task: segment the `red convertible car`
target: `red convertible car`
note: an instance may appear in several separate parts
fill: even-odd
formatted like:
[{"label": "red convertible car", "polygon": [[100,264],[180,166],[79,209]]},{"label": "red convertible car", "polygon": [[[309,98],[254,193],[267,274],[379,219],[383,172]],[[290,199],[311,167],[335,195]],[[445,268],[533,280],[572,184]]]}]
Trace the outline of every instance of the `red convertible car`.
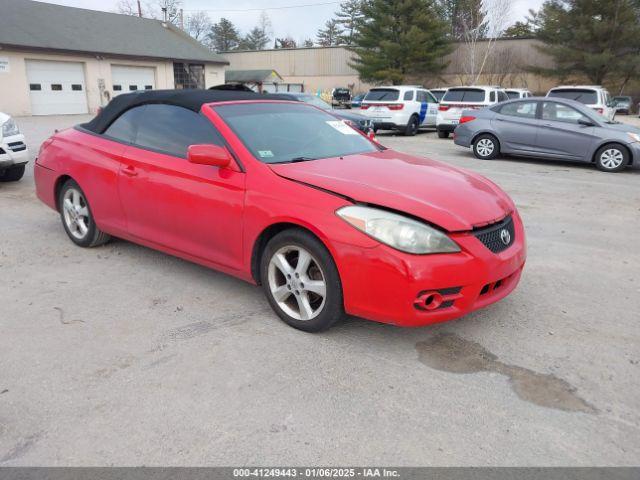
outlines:
[{"label": "red convertible car", "polygon": [[311,332],[327,328],[346,313],[396,325],[417,326],[450,320],[502,299],[517,286],[525,261],[525,231],[513,202],[499,187],[479,175],[427,159],[415,157],[384,148],[330,114],[305,103],[274,100],[271,96],[229,91],[155,91],[119,95],[92,121],[55,134],[42,145],[34,168],[38,198],[58,212],[69,238],[80,247],[97,247],[115,236],[217,269],[262,286],[273,309],[288,325]]}]

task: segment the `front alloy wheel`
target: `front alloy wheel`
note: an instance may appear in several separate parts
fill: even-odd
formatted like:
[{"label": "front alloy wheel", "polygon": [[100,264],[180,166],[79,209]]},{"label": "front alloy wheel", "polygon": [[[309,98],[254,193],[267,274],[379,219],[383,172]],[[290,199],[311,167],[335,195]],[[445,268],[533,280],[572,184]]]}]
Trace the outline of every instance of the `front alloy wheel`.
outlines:
[{"label": "front alloy wheel", "polygon": [[271,239],[265,248],[261,261],[261,282],[269,303],[280,318],[292,327],[306,331],[315,332],[327,329],[344,315],[342,291],[339,275],[333,259],[327,249],[318,239],[308,232],[300,229],[289,229],[278,234]]},{"label": "front alloy wheel", "polygon": [[92,247],[101,245],[109,241],[110,236],[99,229],[95,223],[86,197],[79,185],[73,180],[69,179],[64,184],[60,190],[58,200],[59,209],[63,225],[70,239],[77,245],[83,247]]}]

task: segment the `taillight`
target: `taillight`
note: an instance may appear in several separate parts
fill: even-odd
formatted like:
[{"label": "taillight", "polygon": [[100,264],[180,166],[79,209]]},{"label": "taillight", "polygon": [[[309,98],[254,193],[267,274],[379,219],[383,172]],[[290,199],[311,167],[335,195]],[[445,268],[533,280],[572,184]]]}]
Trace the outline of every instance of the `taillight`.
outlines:
[{"label": "taillight", "polygon": [[444,112],[448,111],[451,107],[448,105],[440,105],[438,108],[438,110]]},{"label": "taillight", "polygon": [[367,104],[361,104],[360,109],[365,110],[369,108],[371,106]]},{"label": "taillight", "polygon": [[404,106],[404,104],[390,104],[386,106],[389,108],[387,109],[396,111],[398,110],[402,110]]},{"label": "taillight", "polygon": [[462,116],[459,121],[459,124],[470,122],[476,119],[476,117],[472,116]]}]

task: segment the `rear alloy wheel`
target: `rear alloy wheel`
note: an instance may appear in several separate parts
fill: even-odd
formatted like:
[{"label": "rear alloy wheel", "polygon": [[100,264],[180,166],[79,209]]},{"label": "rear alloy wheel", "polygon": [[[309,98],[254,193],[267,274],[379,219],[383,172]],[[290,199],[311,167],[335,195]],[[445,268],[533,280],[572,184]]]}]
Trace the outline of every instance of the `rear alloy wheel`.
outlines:
[{"label": "rear alloy wheel", "polygon": [[25,165],[19,165],[7,169],[0,173],[0,182],[12,182],[19,181],[24,176],[25,170]]},{"label": "rear alloy wheel", "polygon": [[270,240],[265,249],[261,262],[261,281],[269,303],[282,320],[294,328],[310,332],[326,330],[344,315],[341,284],[335,263],[322,243],[310,234],[302,230],[292,229],[280,233]]},{"label": "rear alloy wheel", "polygon": [[83,192],[77,183],[73,180],[67,180],[60,190],[58,201],[62,223],[66,232],[71,240],[77,245],[83,247],[93,247],[101,245],[109,241],[111,237],[99,229],[93,219],[90,207]]},{"label": "rear alloy wheel", "polygon": [[596,152],[595,161],[597,168],[602,171],[609,172],[618,172],[624,169],[628,163],[629,159],[628,151],[622,146],[615,144],[607,145],[602,147]]},{"label": "rear alloy wheel", "polygon": [[438,138],[445,139],[449,137],[449,132],[447,131],[439,130],[437,131],[438,137]]},{"label": "rear alloy wheel", "polygon": [[406,127],[405,128],[404,135],[407,136],[415,136],[417,133],[419,129],[419,119],[420,118],[415,115],[413,115],[410,119]]},{"label": "rear alloy wheel", "polygon": [[493,159],[497,157],[499,153],[499,144],[497,140],[493,135],[487,134],[483,134],[477,138],[473,145],[473,151],[475,155],[478,159],[488,160]]}]

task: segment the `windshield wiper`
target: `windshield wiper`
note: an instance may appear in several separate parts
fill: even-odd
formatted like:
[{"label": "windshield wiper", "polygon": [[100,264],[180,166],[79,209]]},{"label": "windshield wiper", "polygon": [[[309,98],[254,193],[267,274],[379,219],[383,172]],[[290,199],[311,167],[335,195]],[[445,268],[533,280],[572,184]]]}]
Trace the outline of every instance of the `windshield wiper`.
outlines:
[{"label": "windshield wiper", "polygon": [[317,158],[308,157],[304,156],[298,156],[300,157],[295,157],[289,160],[290,163],[294,163],[307,161],[316,160]]}]

